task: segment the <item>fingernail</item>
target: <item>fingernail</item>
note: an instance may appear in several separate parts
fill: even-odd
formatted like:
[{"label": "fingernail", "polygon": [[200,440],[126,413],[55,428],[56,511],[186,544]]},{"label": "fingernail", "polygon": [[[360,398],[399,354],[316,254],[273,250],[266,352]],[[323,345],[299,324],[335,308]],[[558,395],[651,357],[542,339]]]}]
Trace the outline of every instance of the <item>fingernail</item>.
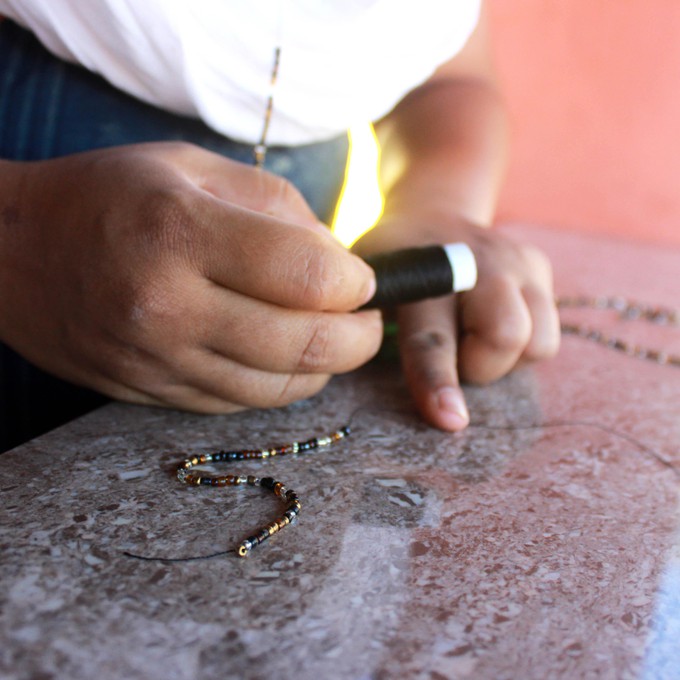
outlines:
[{"label": "fingernail", "polygon": [[462,427],[466,426],[469,422],[469,413],[463,397],[460,391],[453,387],[442,387],[436,393],[436,401],[438,409],[448,415],[452,420],[452,424],[458,424]]}]

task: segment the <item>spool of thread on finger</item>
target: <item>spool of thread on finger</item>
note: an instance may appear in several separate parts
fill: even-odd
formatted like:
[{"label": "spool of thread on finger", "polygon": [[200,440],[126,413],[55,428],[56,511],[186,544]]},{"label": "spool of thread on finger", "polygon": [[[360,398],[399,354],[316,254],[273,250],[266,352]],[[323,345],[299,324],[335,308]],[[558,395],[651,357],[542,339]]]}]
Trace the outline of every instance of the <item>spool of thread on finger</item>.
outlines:
[{"label": "spool of thread on finger", "polygon": [[361,309],[385,307],[409,303],[472,289],[476,283],[477,277],[476,261],[470,247],[463,243],[445,244],[406,249],[367,257],[365,261],[375,270],[377,287],[374,297]]}]

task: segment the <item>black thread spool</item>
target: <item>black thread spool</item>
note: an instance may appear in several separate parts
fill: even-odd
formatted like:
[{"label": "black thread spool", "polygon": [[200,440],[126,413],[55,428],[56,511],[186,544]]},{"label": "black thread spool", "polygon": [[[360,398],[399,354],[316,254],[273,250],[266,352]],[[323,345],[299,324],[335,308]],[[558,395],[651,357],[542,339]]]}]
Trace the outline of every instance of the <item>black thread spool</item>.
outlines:
[{"label": "black thread spool", "polygon": [[471,289],[475,286],[477,274],[475,259],[471,249],[465,244],[457,243],[443,246],[437,245],[406,249],[367,257],[365,260],[375,271],[377,287],[375,295],[362,309],[377,308],[409,303]]}]

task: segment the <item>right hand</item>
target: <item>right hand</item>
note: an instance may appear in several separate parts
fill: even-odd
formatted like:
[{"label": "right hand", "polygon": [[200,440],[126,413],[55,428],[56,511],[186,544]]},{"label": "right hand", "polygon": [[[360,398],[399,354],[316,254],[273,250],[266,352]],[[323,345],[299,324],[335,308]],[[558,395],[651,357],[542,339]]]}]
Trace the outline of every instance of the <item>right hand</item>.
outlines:
[{"label": "right hand", "polygon": [[275,407],[309,396],[320,390],[332,374],[352,370],[370,359],[379,348],[383,328],[378,311],[349,313],[371,298],[375,283],[372,270],[356,256],[349,253],[318,222],[299,193],[284,179],[186,144],[156,143],[100,150],[37,163],[0,163],[0,179],[13,178],[14,193],[0,197],[0,337],[18,352],[48,372],[121,400],[213,413],[234,411],[246,407]]}]

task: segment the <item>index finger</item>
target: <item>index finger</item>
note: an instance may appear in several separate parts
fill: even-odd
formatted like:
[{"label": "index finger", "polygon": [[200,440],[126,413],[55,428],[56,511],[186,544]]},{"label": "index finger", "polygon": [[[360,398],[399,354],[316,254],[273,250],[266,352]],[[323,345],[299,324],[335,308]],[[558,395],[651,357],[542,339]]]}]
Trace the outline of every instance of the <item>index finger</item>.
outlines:
[{"label": "index finger", "polygon": [[373,270],[360,258],[350,252],[335,240],[299,224],[287,221],[202,194],[197,205],[192,210],[193,218],[198,224],[197,264],[202,275],[219,285],[251,297],[290,308],[317,311],[351,311],[368,301],[375,291],[375,276]]}]

